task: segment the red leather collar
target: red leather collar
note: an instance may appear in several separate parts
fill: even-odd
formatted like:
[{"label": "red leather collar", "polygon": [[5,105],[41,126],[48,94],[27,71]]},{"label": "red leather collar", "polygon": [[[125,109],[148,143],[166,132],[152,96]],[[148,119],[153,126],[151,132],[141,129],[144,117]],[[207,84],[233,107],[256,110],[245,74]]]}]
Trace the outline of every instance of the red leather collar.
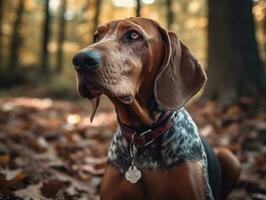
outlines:
[{"label": "red leather collar", "polygon": [[173,119],[175,115],[175,113],[168,111],[160,118],[156,124],[151,127],[150,127],[143,131],[135,130],[120,122],[119,123],[121,130],[123,136],[130,142],[138,147],[144,147],[150,144],[157,138],[169,130],[173,125],[175,120]]}]

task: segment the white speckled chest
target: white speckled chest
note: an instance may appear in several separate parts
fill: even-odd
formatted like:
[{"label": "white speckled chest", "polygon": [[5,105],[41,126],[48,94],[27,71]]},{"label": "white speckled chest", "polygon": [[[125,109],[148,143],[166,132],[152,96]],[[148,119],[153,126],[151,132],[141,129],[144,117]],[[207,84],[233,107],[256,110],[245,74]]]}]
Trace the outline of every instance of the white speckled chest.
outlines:
[{"label": "white speckled chest", "polygon": [[[207,160],[206,153],[203,146],[201,139],[199,136],[197,127],[185,109],[181,107],[176,113],[176,120],[172,128],[158,138],[151,144],[147,146],[142,148],[138,148],[137,154],[135,159],[136,165],[139,169],[166,169],[175,165],[185,160],[191,160],[200,161],[204,175],[206,199],[209,200],[213,200],[213,195],[209,183],[207,168]],[[120,171],[120,173],[124,174],[131,164],[131,159],[129,151],[129,147],[130,145],[127,140],[123,136],[119,127],[118,127],[116,131],[108,153],[108,162],[115,167]]]}]

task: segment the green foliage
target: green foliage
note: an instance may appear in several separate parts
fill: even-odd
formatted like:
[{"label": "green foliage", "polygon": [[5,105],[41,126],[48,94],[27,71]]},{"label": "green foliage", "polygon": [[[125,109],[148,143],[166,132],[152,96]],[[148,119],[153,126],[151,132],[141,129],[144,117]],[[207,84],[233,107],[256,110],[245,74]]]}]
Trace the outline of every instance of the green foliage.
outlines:
[{"label": "green foliage", "polygon": [[51,79],[51,81],[47,83],[47,92],[48,96],[51,96],[58,99],[62,99],[66,98],[70,99],[74,99],[78,97],[78,95],[76,89],[74,76],[73,78],[70,78],[64,75],[60,75],[58,76],[53,76]]},{"label": "green foliage", "polygon": [[35,69],[37,68],[32,67],[30,68],[19,68],[15,71],[11,72],[6,70],[0,70],[0,96],[28,96],[35,97],[33,96],[46,97],[50,97],[58,99],[75,99],[79,97],[76,91],[75,80],[74,76],[66,75],[71,72],[66,72],[60,75],[53,74],[48,74],[45,76]]},{"label": "green foliage", "polygon": [[0,70],[0,90],[14,87],[18,87],[22,85],[35,84],[40,82],[40,75],[33,67],[31,68],[25,68],[21,67],[17,69],[13,71],[12,71],[5,69]]}]

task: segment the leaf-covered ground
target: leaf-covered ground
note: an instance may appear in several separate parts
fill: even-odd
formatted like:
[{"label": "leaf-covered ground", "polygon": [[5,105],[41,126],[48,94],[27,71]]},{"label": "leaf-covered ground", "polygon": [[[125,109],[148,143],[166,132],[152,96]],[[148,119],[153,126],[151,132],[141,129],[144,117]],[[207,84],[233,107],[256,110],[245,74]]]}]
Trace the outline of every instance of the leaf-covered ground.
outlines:
[{"label": "leaf-covered ground", "polygon": [[[53,101],[49,99],[15,98],[1,98],[0,103],[0,200],[44,200],[48,199],[65,200],[94,200],[99,199],[98,193],[105,164],[108,147],[113,132],[116,126],[116,116],[112,109],[109,105],[103,107],[97,114],[92,125],[89,121],[89,110],[86,106],[72,102]],[[187,108],[199,127],[202,135],[206,137],[214,147],[227,147],[237,155],[242,165],[242,175],[238,186],[228,199],[233,200],[248,200],[253,199],[266,200],[266,99],[258,100],[247,98],[243,98],[235,105],[224,109],[213,102],[192,103]]]}]

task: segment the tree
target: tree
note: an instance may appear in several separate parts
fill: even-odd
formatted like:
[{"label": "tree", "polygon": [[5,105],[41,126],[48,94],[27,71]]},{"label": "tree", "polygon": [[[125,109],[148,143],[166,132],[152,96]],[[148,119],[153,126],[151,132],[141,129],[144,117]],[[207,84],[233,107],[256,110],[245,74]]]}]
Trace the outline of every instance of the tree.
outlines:
[{"label": "tree", "polygon": [[45,7],[44,11],[45,19],[43,25],[43,36],[42,45],[41,62],[41,71],[45,73],[48,73],[49,71],[49,58],[48,45],[50,37],[50,18],[49,6],[50,0],[46,0],[45,3]]},{"label": "tree", "polygon": [[172,7],[173,1],[171,0],[166,0],[167,14],[167,28],[170,29],[171,29],[172,25],[174,21],[174,15]]},{"label": "tree", "polygon": [[10,51],[9,62],[8,66],[9,70],[14,70],[17,68],[18,64],[18,54],[20,47],[22,43],[21,41],[22,41],[20,32],[22,23],[22,17],[24,13],[26,0],[20,0],[18,4],[16,12],[16,17],[13,26],[13,31],[11,37]]},{"label": "tree", "polygon": [[95,6],[95,13],[93,26],[92,33],[93,34],[97,28],[99,24],[100,12],[101,10],[102,0],[95,0],[96,5]]},{"label": "tree", "polygon": [[141,16],[141,0],[136,0],[136,16],[139,17]]},{"label": "tree", "polygon": [[259,55],[255,36],[254,23],[252,13],[252,0],[222,0],[224,1],[209,0],[208,3],[209,12],[208,16],[209,20],[208,33],[208,79],[204,96],[209,98],[218,100],[221,103],[227,105],[232,103],[242,96],[254,96],[262,94],[265,92],[265,74]]},{"label": "tree", "polygon": [[57,46],[58,46],[57,56],[57,60],[56,71],[57,73],[61,73],[63,69],[63,45],[65,38],[65,13],[67,4],[67,0],[62,0],[61,3],[61,8],[59,22],[59,27],[58,42]]},{"label": "tree", "polygon": [[2,46],[3,44],[3,34],[2,30],[3,18],[3,9],[4,11],[3,6],[3,0],[0,0],[0,66],[3,66],[1,65],[3,61],[2,62],[3,54],[3,50],[2,52],[3,46]]},{"label": "tree", "polygon": [[263,12],[264,12],[263,27],[263,55],[265,59],[266,53],[266,7],[264,7]]}]

